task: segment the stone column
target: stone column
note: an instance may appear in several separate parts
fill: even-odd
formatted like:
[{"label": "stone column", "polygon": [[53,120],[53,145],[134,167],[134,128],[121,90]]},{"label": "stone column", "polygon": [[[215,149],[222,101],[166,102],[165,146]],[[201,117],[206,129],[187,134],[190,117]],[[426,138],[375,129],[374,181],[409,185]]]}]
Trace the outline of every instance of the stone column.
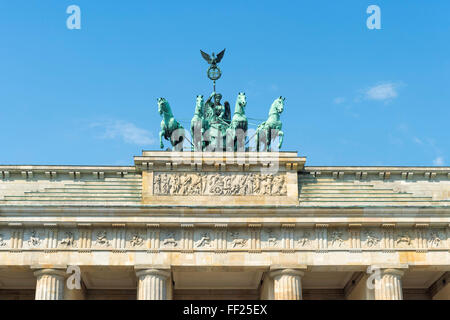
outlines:
[{"label": "stone column", "polygon": [[374,277],[375,287],[374,285],[375,293],[375,300],[403,300],[402,286],[401,279],[404,273],[402,270],[393,268],[387,268],[383,269],[377,269],[378,274]]},{"label": "stone column", "polygon": [[305,274],[302,271],[294,269],[286,268],[288,269],[282,269],[274,270],[270,272],[270,277],[274,279],[273,288],[273,296],[274,300],[302,300],[301,277]]},{"label": "stone column", "polygon": [[167,292],[167,281],[170,277],[170,273],[169,269],[150,268],[146,269],[137,270],[136,274],[138,278],[137,299],[140,300],[164,300],[168,299]]},{"label": "stone column", "polygon": [[66,273],[64,271],[56,269],[40,269],[34,272],[34,274],[37,278],[37,282],[35,296],[35,300],[64,300],[64,295],[65,277]]}]

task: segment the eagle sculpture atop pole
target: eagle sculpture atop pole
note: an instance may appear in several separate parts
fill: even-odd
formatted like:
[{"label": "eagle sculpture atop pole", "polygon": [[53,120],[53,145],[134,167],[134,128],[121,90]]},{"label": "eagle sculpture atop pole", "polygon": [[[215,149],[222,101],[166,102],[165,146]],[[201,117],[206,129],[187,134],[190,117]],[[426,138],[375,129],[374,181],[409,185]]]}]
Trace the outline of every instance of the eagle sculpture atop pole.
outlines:
[{"label": "eagle sculpture atop pole", "polygon": [[225,49],[224,49],[216,56],[214,52],[213,52],[211,56],[203,51],[201,49],[200,51],[203,58],[207,61],[210,66],[207,71],[207,75],[210,80],[213,80],[213,92],[215,92],[215,86],[216,80],[218,80],[221,76],[221,71],[218,67],[217,65],[222,59],[225,53]]}]

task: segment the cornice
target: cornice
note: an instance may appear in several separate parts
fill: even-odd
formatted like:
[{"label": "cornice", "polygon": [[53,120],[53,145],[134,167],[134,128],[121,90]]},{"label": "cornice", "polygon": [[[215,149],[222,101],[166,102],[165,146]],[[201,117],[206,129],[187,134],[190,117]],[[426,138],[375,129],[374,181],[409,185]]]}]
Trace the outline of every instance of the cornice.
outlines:
[{"label": "cornice", "polygon": [[284,215],[304,216],[311,215],[320,217],[322,215],[346,216],[350,217],[363,215],[368,216],[374,215],[381,216],[414,216],[418,217],[424,215],[438,215],[444,218],[450,214],[450,206],[432,207],[428,206],[418,207],[391,207],[387,206],[373,207],[311,207],[289,206],[243,206],[239,207],[233,206],[194,206],[137,205],[105,206],[53,206],[43,205],[24,206],[0,205],[0,216],[9,216],[12,214],[19,214],[28,215],[34,213],[41,215],[50,214],[58,214],[64,216],[67,214],[99,214],[103,213],[111,215],[117,214],[124,215],[136,215],[141,214],[181,216],[187,217],[203,215],[213,216],[218,214],[232,216],[249,216],[254,215],[278,217]]},{"label": "cornice", "polygon": [[309,173],[314,172],[330,173],[337,172],[351,173],[353,174],[359,172],[375,173],[388,172],[398,174],[405,172],[424,173],[431,172],[435,173],[444,174],[450,173],[450,167],[419,167],[397,166],[305,166],[303,172]]}]

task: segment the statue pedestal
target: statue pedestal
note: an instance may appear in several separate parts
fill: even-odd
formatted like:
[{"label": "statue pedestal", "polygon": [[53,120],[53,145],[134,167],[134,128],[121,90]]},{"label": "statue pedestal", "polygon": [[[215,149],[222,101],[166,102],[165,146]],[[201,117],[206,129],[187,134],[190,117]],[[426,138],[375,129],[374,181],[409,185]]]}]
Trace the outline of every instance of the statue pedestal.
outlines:
[{"label": "statue pedestal", "polygon": [[251,206],[255,205],[282,206],[289,206],[298,205],[298,179],[297,172],[303,169],[306,158],[297,156],[297,152],[179,152],[157,151],[144,151],[142,155],[134,158],[136,168],[142,172],[143,181],[142,190],[142,202],[149,205],[184,206],[200,205],[217,207],[224,206]]}]

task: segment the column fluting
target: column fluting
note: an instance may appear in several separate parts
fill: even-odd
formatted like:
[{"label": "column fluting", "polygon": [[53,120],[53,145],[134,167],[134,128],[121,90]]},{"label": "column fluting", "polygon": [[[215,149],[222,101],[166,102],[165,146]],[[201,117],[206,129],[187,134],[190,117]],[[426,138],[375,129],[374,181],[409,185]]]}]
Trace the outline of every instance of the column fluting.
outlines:
[{"label": "column fluting", "polygon": [[380,275],[375,278],[375,300],[403,300],[402,285],[401,279],[404,273],[403,271],[396,269],[391,268],[387,269],[380,269]]},{"label": "column fluting", "polygon": [[37,278],[37,282],[35,296],[36,300],[64,300],[64,282],[66,274],[64,271],[55,269],[40,269],[34,272],[34,274]]},{"label": "column fluting", "polygon": [[292,269],[283,269],[279,270],[271,271],[270,275],[274,280],[274,300],[302,300],[302,295],[301,278],[304,274],[304,272],[298,270]]},{"label": "column fluting", "polygon": [[140,300],[167,300],[167,280],[170,276],[170,272],[165,270],[157,269],[145,269],[135,272],[138,278],[137,299]]}]

